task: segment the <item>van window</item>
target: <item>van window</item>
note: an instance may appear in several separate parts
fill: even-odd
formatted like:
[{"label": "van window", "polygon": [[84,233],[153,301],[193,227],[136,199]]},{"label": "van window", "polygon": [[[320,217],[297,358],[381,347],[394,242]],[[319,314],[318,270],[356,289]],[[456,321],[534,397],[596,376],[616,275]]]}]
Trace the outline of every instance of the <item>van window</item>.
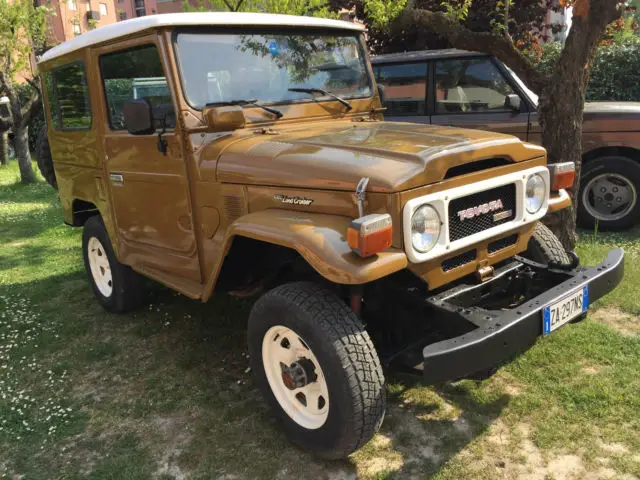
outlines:
[{"label": "van window", "polygon": [[85,70],[83,62],[76,62],[53,69],[45,74],[45,84],[51,117],[51,123],[54,128],[61,130],[85,130],[91,128],[91,108]]},{"label": "van window", "polygon": [[392,116],[412,116],[425,115],[426,82],[427,72],[427,63],[411,63],[409,64],[400,64],[376,66],[375,71],[376,79],[377,83],[384,86],[385,106],[387,109],[386,114]]},{"label": "van window", "polygon": [[153,117],[157,128],[161,128],[164,123],[167,128],[175,128],[175,118],[173,106],[166,79],[157,49],[154,45],[146,46],[114,53],[105,54],[100,57],[100,66],[106,99],[109,124],[112,130],[125,130],[125,125],[123,112],[125,103],[135,99],[147,99],[152,105]]},{"label": "van window", "polygon": [[505,96],[516,93],[490,58],[458,58],[460,59],[440,60],[436,62],[435,82],[436,110],[437,114],[485,112],[505,112],[510,111],[505,105]]}]

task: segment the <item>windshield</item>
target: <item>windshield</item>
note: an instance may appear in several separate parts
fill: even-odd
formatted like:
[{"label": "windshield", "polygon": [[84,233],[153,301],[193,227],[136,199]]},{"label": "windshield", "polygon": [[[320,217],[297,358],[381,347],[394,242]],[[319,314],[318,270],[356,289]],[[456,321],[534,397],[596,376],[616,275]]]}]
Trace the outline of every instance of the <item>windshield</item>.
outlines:
[{"label": "windshield", "polygon": [[529,97],[536,106],[538,105],[538,95],[537,95],[527,87],[525,83],[516,75],[514,71],[509,68],[508,66],[504,65],[506,69],[510,72],[513,78]]},{"label": "windshield", "polygon": [[287,103],[312,101],[309,93],[288,91],[292,88],[323,89],[344,98],[368,97],[373,93],[361,45],[356,35],[305,33],[272,33],[240,34],[182,33],[177,35],[176,46],[184,90],[188,102],[194,107],[200,109],[207,105],[250,99],[263,103]]}]

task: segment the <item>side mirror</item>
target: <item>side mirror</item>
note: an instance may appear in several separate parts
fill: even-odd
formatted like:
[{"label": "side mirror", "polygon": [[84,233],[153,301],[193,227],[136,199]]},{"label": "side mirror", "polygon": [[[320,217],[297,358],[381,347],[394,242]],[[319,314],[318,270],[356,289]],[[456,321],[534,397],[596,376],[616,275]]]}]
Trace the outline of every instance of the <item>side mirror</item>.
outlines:
[{"label": "side mirror", "polygon": [[506,95],[504,104],[505,108],[511,110],[515,113],[519,113],[521,110],[521,101],[520,97],[516,94],[510,94]]},{"label": "side mirror", "polygon": [[155,132],[153,120],[152,108],[150,102],[145,99],[136,99],[124,104],[123,110],[125,127],[130,134],[137,135],[142,135],[151,134]]},{"label": "side mirror", "polygon": [[384,104],[385,100],[385,87],[382,85],[378,84],[377,86],[378,92],[378,96],[379,94],[381,104]]},{"label": "side mirror", "polygon": [[218,107],[214,107],[206,108],[203,113],[204,117],[209,128],[216,132],[230,131],[245,127],[246,119],[243,108],[239,106],[220,106]]}]

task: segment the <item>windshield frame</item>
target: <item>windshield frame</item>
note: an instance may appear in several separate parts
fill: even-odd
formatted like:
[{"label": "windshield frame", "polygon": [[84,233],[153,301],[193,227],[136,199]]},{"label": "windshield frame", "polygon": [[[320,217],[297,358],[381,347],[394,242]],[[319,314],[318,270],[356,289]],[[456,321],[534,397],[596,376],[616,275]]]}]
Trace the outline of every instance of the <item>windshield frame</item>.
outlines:
[{"label": "windshield frame", "polygon": [[[178,36],[183,33],[196,34],[217,34],[238,35],[253,34],[257,35],[264,34],[274,34],[283,35],[292,34],[327,35],[355,37],[359,53],[362,58],[367,76],[369,91],[369,95],[357,95],[339,96],[346,100],[352,100],[371,99],[375,93],[373,73],[368,51],[364,42],[363,34],[352,30],[332,28],[319,28],[279,26],[259,27],[252,26],[226,27],[197,26],[195,27],[187,27],[175,28],[172,33],[171,40],[178,80],[183,98],[187,105],[194,110],[200,112],[208,107],[195,105],[189,99],[183,74],[178,46]],[[335,98],[321,96],[322,100],[311,97],[303,98],[293,101],[265,102],[258,98],[259,103],[266,106],[291,105],[301,105],[313,103],[338,102]],[[221,102],[218,106],[224,106],[229,104]]]}]

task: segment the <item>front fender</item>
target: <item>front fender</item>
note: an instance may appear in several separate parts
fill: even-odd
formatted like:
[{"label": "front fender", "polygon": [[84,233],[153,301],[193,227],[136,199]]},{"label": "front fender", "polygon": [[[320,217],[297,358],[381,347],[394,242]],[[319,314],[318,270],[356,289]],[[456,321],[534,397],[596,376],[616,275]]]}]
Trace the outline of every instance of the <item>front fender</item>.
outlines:
[{"label": "front fender", "polygon": [[[407,259],[403,250],[391,248],[374,256],[364,259],[353,253],[347,243],[346,235],[347,229],[351,222],[351,218],[325,214],[288,211],[273,209],[250,213],[239,218],[230,226],[225,236],[225,252],[229,249],[234,236],[242,236],[290,248],[297,251],[318,273],[331,282],[342,284],[362,284],[378,279],[407,267]],[[208,293],[203,300],[210,298],[220,267],[211,276],[204,291]]]}]

